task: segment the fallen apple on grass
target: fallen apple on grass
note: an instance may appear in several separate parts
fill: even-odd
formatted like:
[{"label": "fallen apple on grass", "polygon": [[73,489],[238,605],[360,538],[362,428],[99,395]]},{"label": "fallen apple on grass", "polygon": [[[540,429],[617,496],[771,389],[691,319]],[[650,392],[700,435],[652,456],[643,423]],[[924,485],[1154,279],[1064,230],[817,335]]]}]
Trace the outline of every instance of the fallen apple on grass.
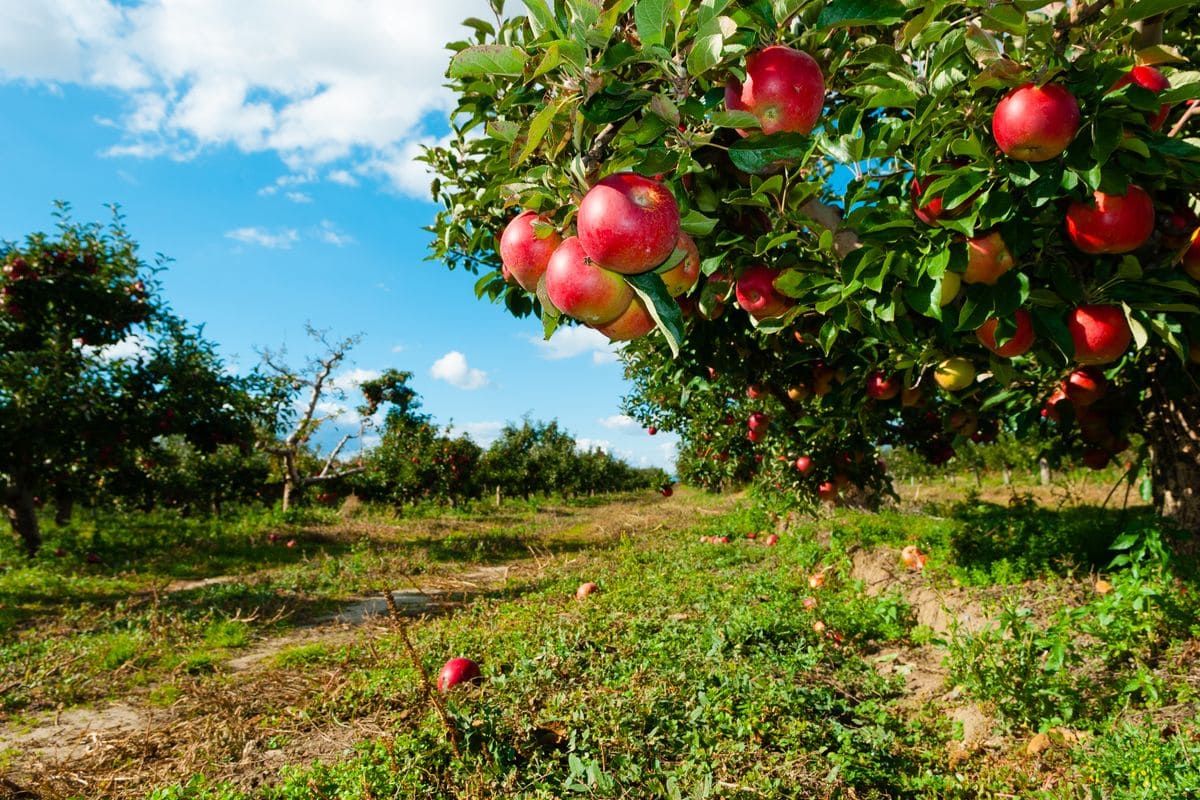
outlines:
[{"label": "fallen apple on grass", "polygon": [[482,680],[482,675],[479,665],[471,659],[463,657],[457,657],[449,660],[445,663],[438,676],[437,685],[438,690],[443,693],[460,684],[476,683]]}]

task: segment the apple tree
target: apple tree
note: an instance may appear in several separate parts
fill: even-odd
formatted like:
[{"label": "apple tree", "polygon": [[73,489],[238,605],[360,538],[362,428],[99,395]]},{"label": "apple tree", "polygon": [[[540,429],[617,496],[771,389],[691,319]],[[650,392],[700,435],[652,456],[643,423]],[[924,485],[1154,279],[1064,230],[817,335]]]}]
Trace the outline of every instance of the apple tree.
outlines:
[{"label": "apple tree", "polygon": [[119,215],[107,226],[74,223],[62,205],[55,234],[33,233],[19,243],[0,243],[0,498],[14,531],[30,556],[37,552],[41,539],[37,506],[48,497],[56,501],[59,521],[65,521],[74,500],[102,493],[104,482],[163,437],[175,435],[208,453],[221,443],[249,443],[266,407],[255,399],[253,381],[229,375],[199,334],[189,330],[156,298],[155,268],[144,264]]},{"label": "apple tree", "polygon": [[452,43],[448,76],[459,100],[448,143],[426,151],[441,209],[433,225],[433,257],[479,274],[476,290],[518,316],[538,314],[548,337],[562,324],[585,324],[626,345],[623,357],[636,386],[626,405],[642,423],[681,433],[685,464],[703,458],[714,479],[754,470],[769,485],[830,501],[886,491],[888,482],[876,451],[887,444],[915,447],[932,464],[947,463],[964,440],[1035,436],[1097,468],[1124,461],[1162,513],[1200,532],[1200,239],[1195,208],[1200,179],[1200,21],[1190,0],[1096,0],[1092,2],[837,0],[527,0],[517,9],[494,0],[495,20],[469,19],[470,39]]}]

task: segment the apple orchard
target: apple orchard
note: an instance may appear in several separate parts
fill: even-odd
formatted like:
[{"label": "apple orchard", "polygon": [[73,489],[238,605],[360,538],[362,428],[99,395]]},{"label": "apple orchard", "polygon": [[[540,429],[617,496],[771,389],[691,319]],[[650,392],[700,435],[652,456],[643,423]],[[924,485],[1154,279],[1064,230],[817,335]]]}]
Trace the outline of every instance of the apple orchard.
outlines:
[{"label": "apple orchard", "polygon": [[1002,431],[1042,442],[1046,456],[1103,468],[1115,462],[1164,514],[1200,531],[1200,241],[1194,193],[1200,185],[1198,22],[1194,6],[1180,0],[1061,3],[662,0],[526,1],[520,11],[493,3],[497,21],[468,20],[475,40],[455,43],[449,75],[458,98],[450,144],[427,151],[441,210],[435,225],[434,257],[481,274],[476,290],[519,316],[539,314],[548,337],[564,324],[585,324],[625,344],[622,357],[635,386],[626,409],[648,427],[680,433],[682,477],[709,485],[734,477],[806,501],[872,503],[887,492],[886,446],[912,447],[934,464],[949,462],[962,440],[991,441]]}]

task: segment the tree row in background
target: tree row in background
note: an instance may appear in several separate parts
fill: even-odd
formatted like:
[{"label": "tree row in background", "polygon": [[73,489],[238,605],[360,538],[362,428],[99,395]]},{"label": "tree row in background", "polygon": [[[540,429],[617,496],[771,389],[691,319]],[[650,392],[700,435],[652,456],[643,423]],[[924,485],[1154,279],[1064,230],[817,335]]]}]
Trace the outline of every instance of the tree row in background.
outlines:
[{"label": "tree row in background", "polygon": [[[330,502],[351,492],[398,507],[421,501],[457,503],[484,495],[583,494],[653,487],[667,482],[662,470],[638,470],[603,452],[579,452],[574,439],[554,422],[508,425],[489,450],[435,425],[409,384],[412,374],[391,369],[358,387],[357,423],[323,454],[313,439],[334,420],[318,411],[348,400],[334,378],[357,339],[332,340],[325,332],[309,329],[323,352],[298,368],[288,366],[282,353],[264,351],[261,364],[244,376],[231,372],[200,328],[187,325],[159,298],[156,278],[166,263],[144,264],[118,213],[108,225],[78,224],[61,205],[55,234],[34,233],[19,243],[0,243],[0,502],[22,547],[32,556],[40,548],[44,509],[53,509],[55,522],[66,525],[77,505],[143,510],[174,508],[190,513],[219,513],[224,505],[254,502]],[[363,449],[364,436],[382,420],[379,445]],[[345,455],[352,442],[358,454]]]}]

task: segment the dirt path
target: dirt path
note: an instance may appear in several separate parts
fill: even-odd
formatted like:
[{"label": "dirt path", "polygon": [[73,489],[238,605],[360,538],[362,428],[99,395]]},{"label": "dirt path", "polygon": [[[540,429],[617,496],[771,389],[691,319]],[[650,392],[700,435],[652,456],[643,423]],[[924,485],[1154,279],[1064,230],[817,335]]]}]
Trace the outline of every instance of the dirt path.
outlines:
[{"label": "dirt path", "polygon": [[[72,796],[139,797],[155,786],[178,781],[201,769],[213,780],[230,780],[245,788],[253,787],[285,765],[333,757],[365,738],[383,735],[396,713],[394,708],[364,708],[344,719],[330,719],[307,712],[338,692],[348,678],[349,668],[342,663],[321,663],[288,669],[280,666],[279,655],[308,644],[332,648],[351,643],[368,647],[391,630],[383,595],[353,598],[337,612],[302,624],[282,635],[261,640],[220,665],[214,675],[184,679],[182,696],[165,708],[151,703],[152,686],[96,706],[71,709],[0,727],[0,752],[16,753],[6,780],[0,780],[0,797],[54,798]],[[391,590],[401,612],[419,618],[453,611],[473,599],[504,590],[513,578],[534,579],[552,565],[563,565],[578,556],[571,552],[556,554],[530,546],[528,558],[408,579]],[[572,532],[574,538],[600,549],[627,537],[694,524],[697,515],[714,512],[677,497],[675,502],[622,501],[588,508],[547,509],[536,521],[539,536]],[[218,584],[253,580],[256,576],[220,576],[171,586],[177,591]],[[268,719],[272,735],[267,741],[261,737]],[[446,533],[465,526],[445,525]],[[734,498],[725,498],[721,507],[731,506]]]}]

